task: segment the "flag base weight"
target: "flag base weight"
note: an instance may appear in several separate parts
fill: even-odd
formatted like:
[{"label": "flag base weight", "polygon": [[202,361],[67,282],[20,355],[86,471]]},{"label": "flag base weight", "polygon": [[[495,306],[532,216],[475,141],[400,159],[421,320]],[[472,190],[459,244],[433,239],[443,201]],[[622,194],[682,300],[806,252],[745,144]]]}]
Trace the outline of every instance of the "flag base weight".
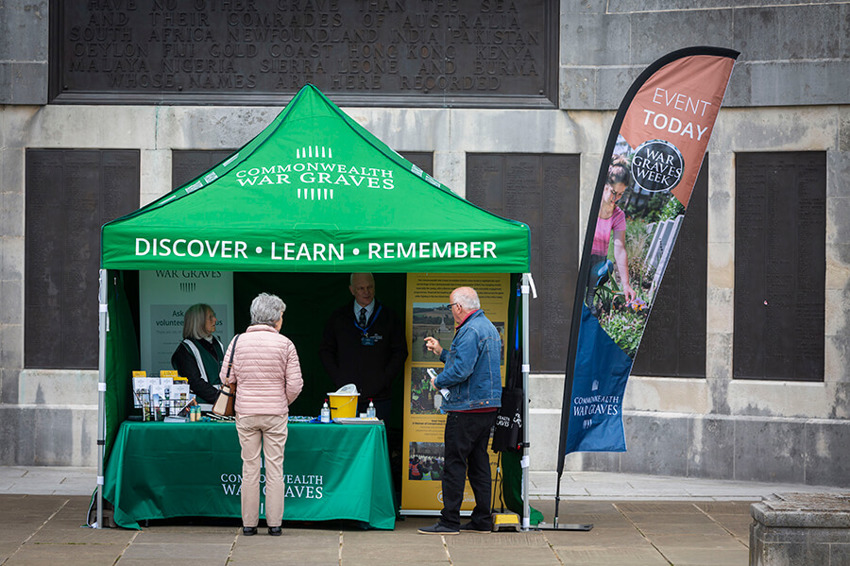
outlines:
[{"label": "flag base weight", "polygon": [[492,517],[493,525],[493,531],[499,531],[510,530],[519,531],[521,527],[519,517],[516,513],[493,513]]},{"label": "flag base weight", "polygon": [[551,524],[543,522],[539,522],[535,528],[537,530],[553,530],[576,531],[589,531],[593,528],[593,524]]}]

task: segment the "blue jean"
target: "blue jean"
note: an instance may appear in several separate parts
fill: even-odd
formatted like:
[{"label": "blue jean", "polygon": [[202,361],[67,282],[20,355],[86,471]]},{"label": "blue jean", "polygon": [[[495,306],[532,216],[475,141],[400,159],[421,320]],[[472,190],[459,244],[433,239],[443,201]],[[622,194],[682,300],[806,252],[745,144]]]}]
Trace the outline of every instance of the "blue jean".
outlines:
[{"label": "blue jean", "polygon": [[495,422],[497,411],[482,413],[449,412],[447,416],[444,441],[445,456],[442,483],[443,506],[440,523],[445,526],[456,530],[460,525],[460,509],[463,502],[463,495],[467,474],[475,501],[471,522],[477,527],[488,528],[492,525],[491,510],[491,474],[489,456],[487,451],[491,430]]}]

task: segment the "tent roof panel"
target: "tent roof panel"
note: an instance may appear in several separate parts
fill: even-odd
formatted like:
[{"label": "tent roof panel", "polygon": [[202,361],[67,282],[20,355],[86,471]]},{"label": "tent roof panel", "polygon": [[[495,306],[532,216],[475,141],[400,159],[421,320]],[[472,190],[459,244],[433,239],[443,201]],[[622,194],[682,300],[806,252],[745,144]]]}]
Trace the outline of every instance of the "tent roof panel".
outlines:
[{"label": "tent roof panel", "polygon": [[102,236],[102,267],[119,269],[190,268],[241,271],[266,271],[523,272],[528,270],[529,232],[525,224],[500,218],[464,200],[396,153],[340,110],[312,85],[305,86],[271,124],[239,151],[198,178],[140,210],[104,225]]}]

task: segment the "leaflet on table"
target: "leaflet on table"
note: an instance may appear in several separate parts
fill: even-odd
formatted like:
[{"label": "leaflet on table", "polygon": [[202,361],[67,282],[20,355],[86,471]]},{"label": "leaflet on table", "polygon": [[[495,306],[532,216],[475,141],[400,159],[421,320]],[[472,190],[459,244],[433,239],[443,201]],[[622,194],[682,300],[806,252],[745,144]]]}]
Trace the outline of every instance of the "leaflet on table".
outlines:
[{"label": "leaflet on table", "polygon": [[135,408],[153,407],[158,408],[164,413],[174,415],[182,413],[195,399],[195,395],[191,394],[189,384],[185,378],[177,377],[132,377],[132,385],[134,404]]}]

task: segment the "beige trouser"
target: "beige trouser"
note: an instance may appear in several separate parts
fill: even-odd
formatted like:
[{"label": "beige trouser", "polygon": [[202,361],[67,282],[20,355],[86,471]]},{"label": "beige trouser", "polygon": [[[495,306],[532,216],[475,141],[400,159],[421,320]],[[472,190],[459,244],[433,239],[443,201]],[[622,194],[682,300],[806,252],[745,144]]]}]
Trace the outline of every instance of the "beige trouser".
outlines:
[{"label": "beige trouser", "polygon": [[284,448],[288,432],[287,427],[288,417],[277,415],[236,415],[236,426],[241,448],[241,456],[243,461],[241,495],[242,521],[244,527],[257,527],[259,520],[261,451],[265,459],[265,512],[267,526],[281,526],[284,507],[284,494],[283,471]]}]

